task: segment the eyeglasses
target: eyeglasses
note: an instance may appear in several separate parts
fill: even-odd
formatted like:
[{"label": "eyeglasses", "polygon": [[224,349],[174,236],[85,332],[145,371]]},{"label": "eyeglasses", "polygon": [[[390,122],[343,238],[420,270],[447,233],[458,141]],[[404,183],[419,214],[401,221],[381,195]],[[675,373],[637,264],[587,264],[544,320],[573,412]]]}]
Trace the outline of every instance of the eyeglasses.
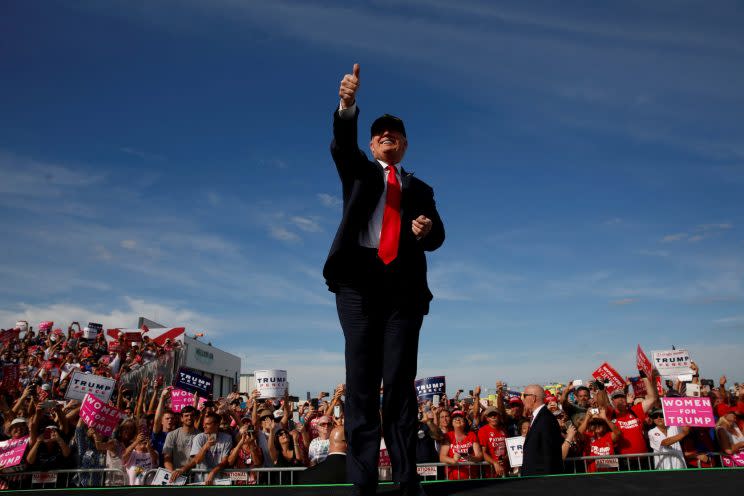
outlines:
[{"label": "eyeglasses", "polygon": [[316,425],[326,427],[330,425],[329,423],[319,423]]},{"label": "eyeglasses", "polygon": [[663,418],[663,415],[661,414],[655,414],[650,416],[650,418],[654,420],[656,419]]},{"label": "eyeglasses", "polygon": [[536,394],[530,393],[522,393],[521,397],[524,399],[529,396],[535,396],[536,398]]}]

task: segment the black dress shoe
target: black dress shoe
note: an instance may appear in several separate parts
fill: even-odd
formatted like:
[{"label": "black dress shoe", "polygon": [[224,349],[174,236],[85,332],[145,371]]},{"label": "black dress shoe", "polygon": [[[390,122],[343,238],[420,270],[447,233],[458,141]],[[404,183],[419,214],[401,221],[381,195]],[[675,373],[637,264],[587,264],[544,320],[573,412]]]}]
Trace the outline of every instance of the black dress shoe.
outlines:
[{"label": "black dress shoe", "polygon": [[401,496],[426,496],[426,493],[420,483],[421,482],[414,482],[410,483],[401,483],[400,487],[401,491],[400,492]]}]

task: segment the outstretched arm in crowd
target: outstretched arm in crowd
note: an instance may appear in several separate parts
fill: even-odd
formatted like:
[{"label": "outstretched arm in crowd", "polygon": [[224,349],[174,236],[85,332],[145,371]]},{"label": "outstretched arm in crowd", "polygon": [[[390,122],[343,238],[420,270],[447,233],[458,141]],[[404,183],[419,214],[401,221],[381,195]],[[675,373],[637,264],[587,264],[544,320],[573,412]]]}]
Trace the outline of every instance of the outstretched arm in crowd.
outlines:
[{"label": "outstretched arm in crowd", "polygon": [[341,396],[343,396],[345,389],[345,384],[339,384],[336,388],[331,402],[328,405],[323,415],[329,416],[333,416],[333,410],[336,405],[340,403],[341,399]]},{"label": "outstretched arm in crowd", "polygon": [[258,419],[258,399],[260,395],[259,391],[255,388],[251,393],[252,406],[251,415],[251,423],[258,428],[259,424]]},{"label": "outstretched arm in crowd", "polygon": [[479,415],[481,406],[480,401],[481,385],[477,385],[473,391],[473,400],[472,413],[475,426],[479,424]]},{"label": "outstretched arm in crowd", "polygon": [[143,414],[142,410],[147,392],[147,388],[149,384],[149,378],[146,377],[142,379],[142,383],[139,394],[137,400],[134,416],[138,418],[142,416]]},{"label": "outstretched arm in crowd", "polygon": [[[651,379],[647,377],[645,373],[641,373],[642,379],[646,387],[646,396],[641,403],[642,405],[643,412],[646,413],[655,405],[658,400],[658,394],[655,383]],[[658,373],[654,369],[654,374]]]},{"label": "outstretched arm in crowd", "polygon": [[598,417],[606,423],[610,429],[613,443],[615,443],[619,440],[622,435],[622,431],[616,423],[609,420],[607,416],[607,410],[604,408],[600,408]]},{"label": "outstretched arm in crowd", "polygon": [[724,375],[722,375],[719,380],[719,394],[722,401],[724,403],[728,404],[729,397],[727,390],[726,391],[727,377]]},{"label": "outstretched arm in crowd", "polygon": [[162,418],[164,414],[165,407],[165,403],[167,399],[170,394],[171,390],[166,388],[161,392],[156,411],[153,426],[153,433],[156,434],[162,432]]},{"label": "outstretched arm in crowd", "polygon": [[501,381],[497,381],[496,384],[497,393],[496,396],[496,407],[499,411],[502,417],[502,418],[506,418],[506,409],[504,401],[504,383]]}]

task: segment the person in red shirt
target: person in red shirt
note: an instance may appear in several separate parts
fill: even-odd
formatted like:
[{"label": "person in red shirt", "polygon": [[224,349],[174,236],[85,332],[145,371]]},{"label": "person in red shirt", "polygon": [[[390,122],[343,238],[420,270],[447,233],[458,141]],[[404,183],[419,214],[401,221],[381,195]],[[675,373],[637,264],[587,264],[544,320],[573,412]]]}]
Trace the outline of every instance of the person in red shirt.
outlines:
[{"label": "person in red shirt", "polygon": [[[603,456],[615,454],[614,444],[624,436],[619,427],[608,419],[605,409],[599,409],[599,414],[595,416],[590,410],[587,414],[579,427],[578,431],[585,439],[585,447],[584,456]],[[608,471],[613,471],[618,469],[618,458],[612,459],[601,459],[589,462],[587,466],[587,472]]]},{"label": "person in red shirt", "polygon": [[[648,446],[644,430],[644,425],[646,414],[657,401],[657,393],[656,388],[645,374],[641,373],[641,379],[645,382],[647,394],[643,401],[631,407],[627,403],[626,393],[622,390],[616,390],[611,395],[611,402],[614,409],[608,416],[620,428],[622,435],[618,445],[618,454],[640,454],[649,452]],[[647,470],[651,469],[647,456],[642,458],[623,460],[623,469],[640,469]]]},{"label": "person in red shirt", "polygon": [[475,466],[458,466],[463,462],[478,462],[483,460],[483,455],[481,447],[475,434],[467,429],[467,422],[464,411],[456,410],[451,413],[453,429],[445,434],[445,438],[440,449],[440,462],[452,465],[459,465],[455,468],[447,468],[447,476],[449,480],[456,480],[477,478],[479,473],[479,467]]},{"label": "person in red shirt", "polygon": [[493,467],[484,471],[484,476],[488,478],[501,477],[509,470],[509,465],[505,440],[507,436],[503,428],[501,416],[499,410],[493,407],[489,407],[484,412],[482,416],[486,424],[480,427],[477,435],[479,443],[482,449],[484,459]]}]

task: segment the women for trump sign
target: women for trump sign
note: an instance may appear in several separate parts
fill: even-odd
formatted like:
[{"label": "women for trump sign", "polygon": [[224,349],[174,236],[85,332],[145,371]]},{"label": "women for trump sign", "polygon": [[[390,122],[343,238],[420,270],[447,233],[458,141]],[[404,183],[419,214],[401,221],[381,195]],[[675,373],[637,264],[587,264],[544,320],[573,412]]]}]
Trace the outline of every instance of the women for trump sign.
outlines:
[{"label": "women for trump sign", "polygon": [[693,398],[687,397],[671,397],[669,398],[661,398],[665,425],[670,426],[711,427],[715,427],[715,420],[710,399],[697,397]]}]

